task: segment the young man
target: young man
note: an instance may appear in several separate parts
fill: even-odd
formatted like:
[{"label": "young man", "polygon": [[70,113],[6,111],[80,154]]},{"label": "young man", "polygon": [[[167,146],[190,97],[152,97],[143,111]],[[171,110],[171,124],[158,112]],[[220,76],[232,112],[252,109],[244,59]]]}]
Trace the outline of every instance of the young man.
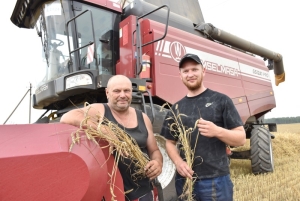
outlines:
[{"label": "young man", "polygon": [[186,179],[196,179],[193,190],[195,200],[208,201],[214,200],[221,201],[228,201],[233,200],[233,185],[231,181],[226,151],[226,145],[239,146],[245,144],[246,136],[242,121],[231,99],[227,96],[221,93],[209,89],[204,86],[203,81],[205,74],[205,68],[203,68],[200,58],[196,55],[192,54],[186,54],[179,63],[179,69],[180,77],[183,83],[187,88],[187,95],[172,106],[172,111],[177,111],[185,116],[181,116],[182,124],[187,128],[194,128],[196,120],[198,120],[197,128],[191,133],[191,147],[195,152],[193,166],[189,167],[186,163],[182,149],[178,152],[176,145],[179,136],[174,136],[169,127],[172,123],[172,120],[167,118],[172,116],[171,112],[167,115],[163,125],[161,133],[167,140],[166,147],[169,156],[175,164],[177,171],[176,179],[175,183],[178,196],[182,194],[184,183]]},{"label": "young man", "polygon": [[[137,181],[134,181],[130,174],[134,172],[134,164],[128,158],[124,158],[119,162],[118,166],[123,179],[124,187],[124,191],[132,191],[125,195],[127,200],[133,201],[151,201],[153,200],[151,180],[157,177],[162,171],[162,156],[156,142],[153,132],[151,122],[147,115],[131,107],[130,106],[132,98],[132,83],[127,77],[120,75],[115,75],[108,82],[106,92],[108,103],[106,104],[96,103],[91,105],[88,115],[93,116],[99,112],[105,116],[109,120],[117,124],[136,140],[139,146],[144,153],[148,154],[151,160],[144,169],[147,170],[147,178],[143,178]],[[79,127],[81,122],[84,118],[86,108],[82,109],[78,109],[72,110],[63,115],[61,119],[62,123],[70,124]]]}]

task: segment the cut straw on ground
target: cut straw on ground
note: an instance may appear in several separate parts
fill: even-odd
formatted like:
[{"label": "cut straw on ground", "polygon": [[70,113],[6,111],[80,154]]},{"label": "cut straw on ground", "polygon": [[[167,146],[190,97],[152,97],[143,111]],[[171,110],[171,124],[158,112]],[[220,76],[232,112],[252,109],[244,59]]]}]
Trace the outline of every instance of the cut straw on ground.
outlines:
[{"label": "cut straw on ground", "polygon": [[[300,161],[299,157],[300,153],[300,123],[296,124],[277,124],[278,132],[273,132],[275,139],[272,139],[273,156],[274,164],[274,170],[272,173],[268,173],[256,175],[253,174],[251,168],[251,160],[245,159],[244,160],[238,159],[231,159],[231,163],[230,167],[231,171],[231,177],[234,184],[234,200],[239,201],[300,201]],[[244,148],[236,149],[239,150],[243,150],[250,149],[250,140],[247,140]]]}]

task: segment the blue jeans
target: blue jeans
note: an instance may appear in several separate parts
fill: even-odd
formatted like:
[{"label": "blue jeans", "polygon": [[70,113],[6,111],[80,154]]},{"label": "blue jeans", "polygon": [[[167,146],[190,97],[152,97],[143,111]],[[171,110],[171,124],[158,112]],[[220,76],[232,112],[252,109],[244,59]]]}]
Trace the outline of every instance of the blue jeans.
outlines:
[{"label": "blue jeans", "polygon": [[[224,176],[213,178],[197,180],[194,185],[194,189],[193,191],[194,199],[197,201],[232,201],[233,199],[233,184],[230,178],[230,175],[225,175],[227,176]],[[177,176],[176,179],[175,183],[177,195],[180,196],[182,193],[183,186],[185,181],[185,178],[181,178]]]}]

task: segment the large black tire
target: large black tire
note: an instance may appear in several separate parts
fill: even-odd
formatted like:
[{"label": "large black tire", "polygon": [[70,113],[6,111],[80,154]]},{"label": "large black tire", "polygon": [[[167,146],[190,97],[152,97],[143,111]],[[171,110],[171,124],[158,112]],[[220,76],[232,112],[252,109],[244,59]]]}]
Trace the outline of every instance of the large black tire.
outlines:
[{"label": "large black tire", "polygon": [[153,130],[154,133],[160,133],[161,131],[162,125],[166,115],[169,109],[165,109],[165,107],[161,112],[161,106],[156,104],[153,104],[154,114],[155,114],[155,118],[153,120],[153,117],[151,109],[150,104],[146,104],[146,113],[152,122]]},{"label": "large black tire", "polygon": [[262,127],[256,127],[252,130],[251,134],[250,143],[251,148],[250,149],[252,172],[255,174],[259,174],[264,173],[273,172],[274,168],[274,164],[272,150],[271,134],[266,128],[261,126]]}]

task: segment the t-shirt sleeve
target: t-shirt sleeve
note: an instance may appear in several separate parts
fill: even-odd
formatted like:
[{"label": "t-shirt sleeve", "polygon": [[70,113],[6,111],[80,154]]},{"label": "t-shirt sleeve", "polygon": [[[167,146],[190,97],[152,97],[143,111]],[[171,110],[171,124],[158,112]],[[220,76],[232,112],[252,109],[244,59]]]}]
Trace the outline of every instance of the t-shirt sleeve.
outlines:
[{"label": "t-shirt sleeve", "polygon": [[230,129],[237,128],[235,127],[243,126],[243,123],[239,114],[233,102],[229,97],[225,96],[226,97],[224,103],[224,108],[223,112],[224,124],[225,128]]},{"label": "t-shirt sleeve", "polygon": [[171,130],[170,127],[174,122],[173,118],[172,117],[172,113],[173,112],[169,111],[166,116],[163,122],[162,128],[161,131],[161,135],[165,137],[167,139],[177,141],[178,137],[177,138]]}]

